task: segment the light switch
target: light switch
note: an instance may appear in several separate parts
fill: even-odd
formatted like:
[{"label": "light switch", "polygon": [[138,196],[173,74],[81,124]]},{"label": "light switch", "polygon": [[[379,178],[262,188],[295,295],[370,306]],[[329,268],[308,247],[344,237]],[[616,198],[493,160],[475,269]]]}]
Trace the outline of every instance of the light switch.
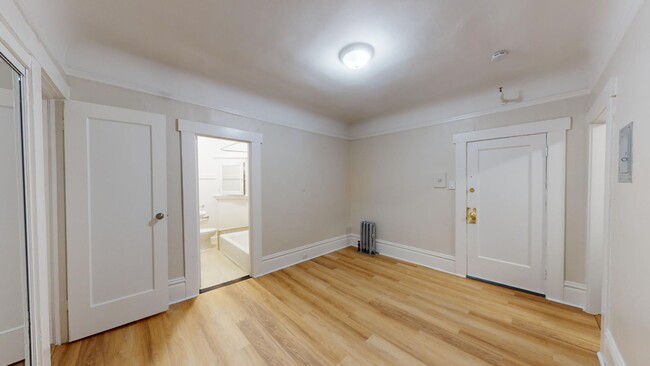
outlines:
[{"label": "light switch", "polygon": [[449,180],[448,183],[448,189],[450,190],[454,190],[456,189],[455,184],[455,180]]},{"label": "light switch", "polygon": [[434,188],[444,188],[447,186],[446,177],[446,173],[444,172],[438,172],[434,173]]}]

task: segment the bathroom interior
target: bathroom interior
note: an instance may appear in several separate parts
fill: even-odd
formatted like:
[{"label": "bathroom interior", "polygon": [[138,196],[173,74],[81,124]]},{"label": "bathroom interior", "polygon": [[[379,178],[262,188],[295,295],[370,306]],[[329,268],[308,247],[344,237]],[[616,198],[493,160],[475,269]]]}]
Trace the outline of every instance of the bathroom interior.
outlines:
[{"label": "bathroom interior", "polygon": [[248,143],[230,140],[199,136],[197,138],[199,201],[201,292],[250,276],[249,223],[248,167],[249,149]]}]

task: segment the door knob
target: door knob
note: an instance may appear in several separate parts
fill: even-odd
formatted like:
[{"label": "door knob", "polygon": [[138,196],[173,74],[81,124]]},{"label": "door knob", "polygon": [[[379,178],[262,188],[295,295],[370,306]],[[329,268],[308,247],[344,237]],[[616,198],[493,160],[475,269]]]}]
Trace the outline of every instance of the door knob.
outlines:
[{"label": "door knob", "polygon": [[468,208],[470,207],[466,208],[466,220],[467,224],[476,224],[477,214],[476,208]]},{"label": "door knob", "polygon": [[162,213],[157,213],[155,216],[155,217],[157,220],[161,220],[166,216]]}]

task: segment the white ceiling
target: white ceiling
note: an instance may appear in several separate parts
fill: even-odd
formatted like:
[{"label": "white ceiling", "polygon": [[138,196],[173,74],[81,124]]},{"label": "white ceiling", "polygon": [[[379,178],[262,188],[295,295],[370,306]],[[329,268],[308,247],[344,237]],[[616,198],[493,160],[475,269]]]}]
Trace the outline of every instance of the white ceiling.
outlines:
[{"label": "white ceiling", "polygon": [[[494,89],[497,106],[496,88],[501,85],[528,88],[520,91],[538,96],[587,88],[602,69],[630,20],[630,12],[638,8],[639,0],[510,0],[491,1],[461,0],[402,1],[394,0],[271,0],[211,0],[122,0],[100,1],[78,0],[17,0],[30,22],[53,56],[65,70],[86,69],[113,79],[121,78],[114,69],[93,70],[92,61],[81,61],[75,56],[99,46],[182,71],[323,116],[349,123],[365,121],[436,103],[467,94]],[[364,70],[347,70],[338,60],[338,52],[346,43],[365,41],[376,47],[375,57]],[[505,48],[511,50],[511,55],[500,63],[490,63],[491,52]],[[552,83],[560,76],[565,82],[561,85]]]}]

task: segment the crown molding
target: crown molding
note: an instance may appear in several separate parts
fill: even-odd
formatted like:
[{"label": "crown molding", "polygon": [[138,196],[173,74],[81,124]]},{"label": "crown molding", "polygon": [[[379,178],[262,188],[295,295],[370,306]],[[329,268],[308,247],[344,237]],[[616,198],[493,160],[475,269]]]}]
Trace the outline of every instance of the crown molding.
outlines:
[{"label": "crown molding", "polygon": [[407,122],[394,120],[387,124],[379,125],[373,121],[363,122],[352,127],[349,140],[357,140],[384,135],[396,133],[438,125],[456,122],[468,119],[496,114],[544,104],[588,95],[592,91],[586,88],[527,101],[516,104],[504,105],[484,110],[421,122],[413,121]]},{"label": "crown molding", "polygon": [[[248,112],[239,108],[222,105],[217,102],[227,91],[215,83],[205,80],[198,83],[198,78],[190,77],[183,74],[175,74],[172,79],[174,83],[168,83],[161,79],[150,83],[140,83],[133,81],[126,81],[120,78],[116,78],[93,72],[68,67],[65,71],[68,76],[80,79],[104,84],[129,90],[162,97],[181,102],[208,108],[229,114],[258,121],[342,139],[349,140],[349,126],[345,123],[296,109],[274,101],[243,93],[232,92],[242,104],[258,105],[262,104],[269,107],[265,116],[261,116],[260,113]],[[200,88],[201,93],[188,89]]]}]

